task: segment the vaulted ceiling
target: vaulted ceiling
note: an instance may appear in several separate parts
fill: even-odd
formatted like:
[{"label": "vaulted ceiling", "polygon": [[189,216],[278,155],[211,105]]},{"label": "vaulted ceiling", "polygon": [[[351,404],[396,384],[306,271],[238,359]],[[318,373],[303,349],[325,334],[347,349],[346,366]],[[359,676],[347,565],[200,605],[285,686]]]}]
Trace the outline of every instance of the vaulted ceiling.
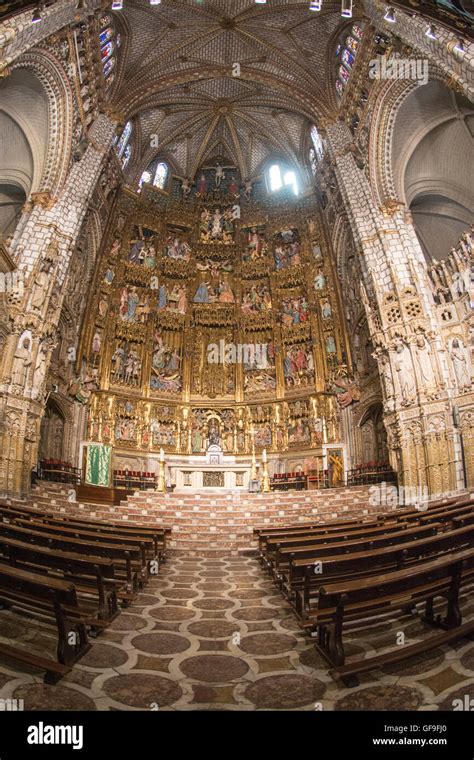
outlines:
[{"label": "vaulted ceiling", "polygon": [[[214,156],[221,155],[235,162],[244,178],[255,176],[268,156],[279,156],[296,164],[307,145],[309,123],[323,119],[337,110],[332,79],[335,41],[343,25],[340,13],[340,0],[325,0],[322,12],[309,12],[309,0],[271,0],[265,5],[249,0],[163,0],[160,5],[150,6],[148,0],[125,0],[119,23],[124,29],[120,71],[112,93],[112,103],[126,118],[135,117],[135,148],[130,173],[137,174],[157,155],[168,156],[178,173],[192,178],[201,163]],[[158,135],[159,148],[149,146],[153,135]]]}]

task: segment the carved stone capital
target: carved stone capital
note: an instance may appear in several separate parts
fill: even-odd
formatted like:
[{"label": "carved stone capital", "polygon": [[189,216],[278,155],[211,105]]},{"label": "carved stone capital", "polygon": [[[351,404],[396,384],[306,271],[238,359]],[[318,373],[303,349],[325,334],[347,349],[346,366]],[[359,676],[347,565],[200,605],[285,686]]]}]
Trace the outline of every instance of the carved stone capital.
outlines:
[{"label": "carved stone capital", "polygon": [[405,204],[401,201],[394,199],[388,198],[381,204],[379,208],[384,217],[393,217],[395,214],[405,210]]},{"label": "carved stone capital", "polygon": [[44,191],[42,192],[32,193],[31,198],[33,205],[37,205],[47,210],[51,209],[55,204],[57,200],[51,193],[50,191]]}]

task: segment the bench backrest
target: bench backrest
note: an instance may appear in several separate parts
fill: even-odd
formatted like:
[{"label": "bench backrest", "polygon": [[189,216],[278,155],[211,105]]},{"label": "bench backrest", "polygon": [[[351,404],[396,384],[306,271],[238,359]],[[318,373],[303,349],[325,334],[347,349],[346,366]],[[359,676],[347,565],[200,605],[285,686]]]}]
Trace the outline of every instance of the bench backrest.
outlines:
[{"label": "bench backrest", "polygon": [[399,599],[406,595],[407,604],[412,597],[415,590],[437,581],[449,582],[454,573],[474,568],[474,549],[470,548],[459,551],[451,552],[441,557],[426,561],[406,569],[393,571],[359,579],[333,583],[323,586],[320,590],[318,602],[318,609],[324,609],[335,607],[340,603],[349,604],[354,604],[392,595]]}]

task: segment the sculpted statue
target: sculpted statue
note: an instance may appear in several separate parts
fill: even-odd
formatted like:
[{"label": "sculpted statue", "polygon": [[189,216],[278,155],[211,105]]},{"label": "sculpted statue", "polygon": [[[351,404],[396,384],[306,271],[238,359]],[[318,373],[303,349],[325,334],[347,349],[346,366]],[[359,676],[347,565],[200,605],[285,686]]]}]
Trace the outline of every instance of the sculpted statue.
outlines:
[{"label": "sculpted statue", "polygon": [[12,371],[12,384],[24,387],[29,367],[30,367],[31,363],[30,339],[26,337],[19,341],[19,343],[15,352],[14,357]]},{"label": "sculpted statue", "polygon": [[381,375],[384,381],[383,385],[385,389],[385,393],[387,398],[391,398],[393,395],[393,381],[390,360],[387,355],[383,354],[380,359],[380,367]]},{"label": "sculpted statue", "polygon": [[215,445],[220,445],[220,438],[218,426],[214,420],[211,420],[208,430],[208,438],[210,446]]},{"label": "sculpted statue", "polygon": [[220,164],[217,164],[216,168],[215,181],[215,185],[218,189],[219,188],[223,179],[225,178],[225,174],[223,168]]},{"label": "sculpted statue", "polygon": [[191,191],[191,184],[190,179],[186,178],[182,180],[182,188],[183,198],[186,199],[189,195]]},{"label": "sculpted statue", "polygon": [[50,262],[45,261],[40,270],[36,275],[33,282],[30,304],[31,308],[35,310],[41,311],[46,299],[48,287],[50,279],[49,273],[51,266]]},{"label": "sculpted statue", "polygon": [[340,456],[337,454],[332,454],[327,457],[331,465],[332,479],[332,486],[335,487],[342,483],[344,479],[344,466]]},{"label": "sculpted statue", "polygon": [[450,356],[452,361],[457,383],[460,390],[471,388],[471,379],[467,356],[462,342],[455,338],[454,337],[451,347]]},{"label": "sculpted statue", "polygon": [[416,396],[416,387],[413,364],[409,349],[407,345],[400,341],[396,344],[396,355],[395,368],[398,374],[399,380],[399,385],[402,397],[402,403],[407,405],[413,402]]},{"label": "sculpted statue", "polygon": [[43,346],[40,345],[36,359],[32,390],[31,395],[33,399],[38,399],[42,394],[43,385],[46,372],[46,355]]},{"label": "sculpted statue", "polygon": [[417,352],[416,357],[420,375],[425,391],[427,391],[435,389],[437,384],[431,356],[431,348],[423,335],[419,335],[416,342],[417,348]]},{"label": "sculpted statue", "polygon": [[338,403],[341,408],[345,408],[349,406],[353,403],[359,401],[361,396],[361,392],[353,379],[349,379],[339,378],[334,381],[334,385],[336,386],[336,396]]}]

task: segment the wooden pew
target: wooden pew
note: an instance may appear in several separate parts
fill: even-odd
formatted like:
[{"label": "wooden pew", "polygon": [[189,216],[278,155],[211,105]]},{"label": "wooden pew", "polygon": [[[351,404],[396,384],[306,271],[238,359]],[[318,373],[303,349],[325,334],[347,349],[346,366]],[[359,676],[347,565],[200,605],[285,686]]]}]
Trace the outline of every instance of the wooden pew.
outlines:
[{"label": "wooden pew", "polygon": [[[413,565],[423,561],[429,556],[439,556],[443,554],[471,547],[474,542],[474,525],[472,525],[403,543],[362,552],[325,557],[321,559],[323,572],[317,576],[314,572],[315,563],[306,565],[303,590],[295,589],[295,610],[305,627],[311,627],[314,609],[311,608],[311,601],[317,601],[322,586],[336,579],[366,577],[383,572]],[[293,568],[290,576],[294,577],[295,573]]]},{"label": "wooden pew", "polygon": [[425,526],[414,525],[410,528],[406,528],[400,531],[390,531],[379,536],[362,538],[355,541],[342,541],[338,543],[334,543],[284,550],[280,553],[277,559],[280,563],[277,568],[281,576],[285,581],[285,573],[290,587],[294,590],[301,586],[308,566],[314,567],[315,563],[329,557],[347,557],[353,554],[373,551],[399,545],[426,538],[436,535],[440,527],[438,523],[431,523]]},{"label": "wooden pew", "polygon": [[90,648],[84,623],[81,618],[75,587],[72,583],[27,571],[0,563],[0,608],[9,608],[14,607],[36,613],[55,622],[58,637],[57,654],[57,661],[34,654],[31,650],[20,647],[13,647],[0,642],[0,655],[37,667],[45,671],[45,683],[55,683],[70,671],[73,664]]},{"label": "wooden pew", "polygon": [[[316,648],[333,667],[331,674],[342,678],[346,684],[352,686],[357,684],[356,676],[384,664],[401,661],[417,654],[472,634],[474,630],[474,620],[463,625],[459,602],[459,594],[462,583],[472,579],[474,568],[474,549],[470,548],[438,557],[401,570],[388,572],[361,579],[331,583],[322,587],[320,591],[317,610],[313,613],[313,623],[318,632]],[[343,640],[343,631],[348,622],[362,621],[387,611],[393,614],[397,611],[402,611],[421,603],[425,604],[424,621],[430,625],[442,627],[445,632],[439,636],[430,637],[423,641],[423,645],[396,647],[392,652],[346,664]],[[434,616],[433,603],[436,597],[443,597],[447,603],[446,616],[441,620]]]},{"label": "wooden pew", "polygon": [[[114,560],[116,576],[124,581],[126,595],[132,594],[137,592],[139,585],[143,585],[147,570],[147,565],[144,546],[132,546],[128,544],[114,544],[102,542],[92,542],[84,540],[31,529],[26,527],[19,526],[9,522],[0,521],[0,539],[4,536],[32,543],[72,552],[82,552],[86,555],[100,556]],[[117,594],[121,599],[121,590]]]},{"label": "wooden pew", "polygon": [[94,531],[68,523],[60,524],[47,521],[32,519],[27,519],[15,517],[12,521],[12,524],[24,527],[32,526],[35,531],[46,532],[55,535],[80,538],[93,543],[99,543],[103,541],[125,545],[128,544],[133,547],[142,544],[145,546],[145,553],[149,563],[153,562],[157,563],[157,568],[161,564],[162,554],[162,550],[159,545],[157,536],[149,537],[134,537],[124,533],[120,534],[110,533],[101,533]]},{"label": "wooden pew", "polygon": [[[55,573],[64,580],[75,583],[76,592],[85,595],[81,600],[81,613],[87,618],[86,622],[95,632],[101,628],[100,621],[110,622],[119,614],[116,590],[117,581],[114,570],[113,560],[95,556],[85,557],[76,553],[63,551],[46,546],[35,545],[0,535],[0,549],[3,561],[8,561],[11,566],[18,567],[34,572],[46,573],[51,577]],[[97,601],[92,601],[90,597],[95,597]]]},{"label": "wooden pew", "polygon": [[432,521],[437,521],[451,522],[457,517],[465,516],[467,517],[474,512],[474,503],[468,503],[462,506],[458,505],[445,510],[436,510],[435,512],[427,514],[423,513],[420,515],[420,524],[426,524]]},{"label": "wooden pew", "polygon": [[38,508],[26,505],[8,505],[0,501],[0,513],[24,519],[31,519],[38,520],[52,524],[61,525],[65,524],[76,525],[85,529],[103,534],[107,533],[122,534],[138,538],[150,538],[155,539],[162,552],[162,562],[165,556],[167,536],[171,535],[171,528],[153,526],[123,521],[103,521],[89,517],[85,518],[56,511]]},{"label": "wooden pew", "polygon": [[267,554],[267,565],[274,578],[280,580],[283,568],[288,566],[292,557],[311,557],[320,548],[327,546],[344,544],[349,552],[349,545],[355,543],[359,540],[366,542],[381,536],[386,536],[393,532],[397,534],[408,529],[408,523],[388,523],[363,531],[355,531],[347,535],[335,534],[323,534],[306,536],[297,541],[289,540],[285,542],[279,542],[274,546],[270,544],[270,550]]},{"label": "wooden pew", "polygon": [[436,510],[443,511],[448,511],[452,508],[457,508],[474,504],[474,499],[468,495],[460,497],[455,497],[442,501],[434,502],[428,506],[428,510],[417,509],[413,507],[407,507],[403,509],[396,509],[389,512],[380,514],[372,518],[365,516],[348,519],[341,518],[335,521],[290,524],[286,526],[263,527],[254,529],[254,536],[259,539],[259,545],[269,537],[298,535],[302,533],[311,531],[320,532],[345,531],[377,525],[385,521],[404,521],[419,520],[422,516],[433,515]]},{"label": "wooden pew", "polygon": [[[302,526],[298,529],[282,529],[269,532],[261,532],[258,537],[258,553],[263,565],[267,552],[267,547],[269,542],[274,542],[279,539],[296,538],[311,534],[320,535],[326,535],[336,533],[349,533],[360,528],[361,523],[356,523],[346,526],[337,526],[330,528],[320,524],[310,524]],[[376,521],[371,521],[368,526],[379,524]]]}]

